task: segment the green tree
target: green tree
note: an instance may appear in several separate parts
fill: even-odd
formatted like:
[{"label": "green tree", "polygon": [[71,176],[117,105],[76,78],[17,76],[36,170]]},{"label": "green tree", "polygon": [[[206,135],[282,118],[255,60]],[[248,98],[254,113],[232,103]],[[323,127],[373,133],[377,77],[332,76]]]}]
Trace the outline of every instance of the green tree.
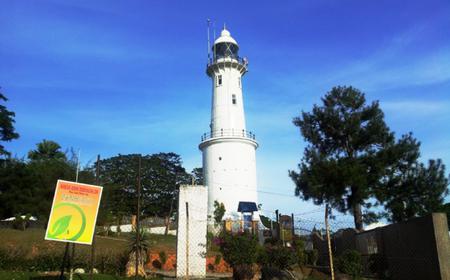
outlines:
[{"label": "green tree", "polygon": [[61,146],[57,143],[53,141],[44,139],[43,141],[37,144],[37,149],[35,150],[31,150],[28,154],[28,158],[31,160],[46,160],[55,159],[66,160],[67,158],[65,153],[60,150]]},{"label": "green tree", "polygon": [[178,190],[181,184],[189,184],[191,181],[191,177],[182,165],[182,161],[180,156],[174,153],[160,153],[149,156],[149,167],[143,182],[143,197],[145,204],[144,209],[144,213],[157,215],[165,218],[166,224],[166,233],[167,235],[170,222],[170,219],[175,212],[176,207]]},{"label": "green tree", "polygon": [[195,184],[199,185],[203,185],[204,181],[203,176],[203,168],[201,167],[199,168],[194,168],[191,173],[191,174],[195,181]]},{"label": "green tree", "polygon": [[[0,141],[10,141],[19,138],[19,134],[15,130],[14,126],[15,120],[14,121],[15,113],[8,110],[4,104],[0,104]],[[0,157],[9,157],[10,153],[5,150],[4,146],[0,144]],[[0,102],[4,102],[6,103],[8,99],[3,95],[0,90]]]},{"label": "green tree", "polygon": [[391,163],[388,174],[383,178],[379,187],[375,189],[376,197],[384,207],[386,211],[385,215],[391,222],[401,222],[417,216],[423,216],[429,213],[441,211],[445,197],[448,193],[449,178],[445,175],[445,168],[440,159],[429,161],[427,166],[419,161],[420,151],[420,143],[410,134],[402,136],[396,145],[389,149],[385,156],[387,160],[392,159],[398,159]]},{"label": "green tree", "polygon": [[[22,215],[29,212],[33,216],[37,216],[40,221],[45,222],[49,214],[54,193],[55,186],[58,179],[69,180],[75,180],[76,166],[76,162],[74,158],[68,159],[65,155],[61,156],[58,147],[54,156],[35,157],[38,153],[31,153],[33,159],[27,162],[23,160],[13,159],[6,159],[0,166],[0,202],[2,206],[0,212],[2,216]],[[79,177],[81,182],[85,182],[87,175],[85,171],[81,171]],[[60,147],[56,142],[55,146]],[[42,146],[40,142],[37,146]]]},{"label": "green tree", "polygon": [[[176,207],[177,192],[180,184],[190,183],[190,176],[182,166],[182,162],[180,156],[174,153],[160,153],[158,154],[141,156],[141,162],[142,210],[141,215],[146,216],[158,216],[166,218],[166,229],[168,229],[170,218],[173,214]],[[109,212],[116,217],[119,222],[126,215],[130,215],[135,214],[137,178],[138,174],[138,159],[139,155],[133,154],[128,155],[121,155],[102,160],[100,163],[100,178],[102,183],[105,187],[105,191],[107,197],[102,204],[103,211]],[[101,214],[107,216],[107,212]]]},{"label": "green tree", "polygon": [[220,225],[224,216],[224,215],[226,211],[225,207],[223,203],[219,203],[216,199],[216,201],[214,201],[214,213],[213,211],[214,217],[214,221],[216,225]]},{"label": "green tree", "polygon": [[[105,159],[104,159],[99,162],[99,166],[100,182],[104,188],[99,215],[103,224],[106,224],[113,219],[119,227],[124,216],[130,216],[135,214],[137,177],[138,175],[138,159],[139,155],[135,154],[124,155],[120,155]],[[91,171],[95,173],[95,165],[91,167]],[[141,170],[145,170],[144,166]]]},{"label": "green tree", "polygon": [[365,202],[372,194],[372,189],[379,183],[387,164],[380,155],[394,140],[393,134],[384,122],[384,115],[377,101],[367,105],[364,93],[352,87],[334,87],[323,97],[321,106],[314,105],[312,112],[302,112],[301,116],[294,119],[294,124],[300,128],[301,133],[308,144],[304,152],[304,156],[299,166],[301,172],[289,171],[290,176],[296,185],[296,195],[306,200],[312,199],[314,203],[319,204],[328,203],[333,207],[344,213],[350,210],[354,217],[355,228],[363,230],[363,219],[362,206],[370,206]]},{"label": "green tree", "polygon": [[22,160],[12,158],[6,160],[0,164],[0,218],[8,218],[19,214],[30,213],[37,215],[36,211],[34,181],[30,173],[26,163]]}]

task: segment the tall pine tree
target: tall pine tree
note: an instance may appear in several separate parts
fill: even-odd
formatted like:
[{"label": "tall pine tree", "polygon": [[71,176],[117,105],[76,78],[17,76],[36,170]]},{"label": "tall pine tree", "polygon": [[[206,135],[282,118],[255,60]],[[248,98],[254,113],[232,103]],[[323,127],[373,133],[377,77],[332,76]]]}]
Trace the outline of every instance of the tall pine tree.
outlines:
[{"label": "tall pine tree", "polygon": [[372,189],[379,183],[387,164],[380,155],[394,142],[394,136],[387,126],[384,120],[384,115],[377,101],[367,105],[364,93],[352,87],[335,87],[322,98],[322,105],[314,105],[312,112],[302,112],[301,116],[294,119],[294,124],[300,128],[301,133],[308,144],[305,149],[303,158],[299,166],[300,172],[289,171],[290,176],[296,185],[296,195],[306,200],[312,200],[317,204],[329,203],[333,207],[342,212],[351,211],[354,217],[355,229],[363,230],[363,215],[362,208],[372,193]]}]

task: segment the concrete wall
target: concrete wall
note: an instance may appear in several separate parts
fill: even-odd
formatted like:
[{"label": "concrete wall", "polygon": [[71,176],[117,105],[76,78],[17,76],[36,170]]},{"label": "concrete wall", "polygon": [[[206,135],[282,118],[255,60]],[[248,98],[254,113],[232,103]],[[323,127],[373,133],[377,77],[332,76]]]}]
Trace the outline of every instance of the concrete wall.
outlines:
[{"label": "concrete wall", "polygon": [[[443,213],[434,213],[424,217],[415,218],[405,222],[390,225],[359,233],[350,229],[339,232],[333,236],[334,251],[334,255],[338,256],[347,249],[357,250],[362,254],[365,270],[364,274],[367,275],[376,270],[379,275],[387,274],[392,279],[406,280],[423,279],[433,279],[450,280],[450,244],[448,231],[447,216]],[[319,250],[323,249],[322,243],[325,244],[325,240],[315,240],[314,244]]]},{"label": "concrete wall", "polygon": [[[184,277],[187,275],[198,278],[202,278],[206,276],[206,250],[207,218],[207,201],[208,197],[207,188],[203,186],[190,186],[184,185],[180,187],[179,192],[177,246],[177,256],[176,277]],[[188,204],[188,216],[187,218],[186,203]]]}]

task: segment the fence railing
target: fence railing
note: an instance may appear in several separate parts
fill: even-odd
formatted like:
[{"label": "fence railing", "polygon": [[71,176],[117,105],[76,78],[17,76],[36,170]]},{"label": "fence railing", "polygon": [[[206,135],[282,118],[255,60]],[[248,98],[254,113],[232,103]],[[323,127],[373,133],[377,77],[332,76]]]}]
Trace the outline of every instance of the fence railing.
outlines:
[{"label": "fence railing", "polygon": [[236,56],[232,55],[227,55],[225,56],[221,55],[217,55],[214,57],[209,59],[208,63],[207,64],[208,67],[219,62],[233,61],[233,60],[245,66],[249,65],[248,64],[248,62],[247,58],[243,57]]},{"label": "fence railing", "polygon": [[235,129],[222,129],[218,130],[212,131],[208,133],[204,133],[201,137],[202,142],[212,138],[225,137],[235,137],[246,138],[250,139],[255,140],[255,135],[253,132],[242,129],[243,130]]}]

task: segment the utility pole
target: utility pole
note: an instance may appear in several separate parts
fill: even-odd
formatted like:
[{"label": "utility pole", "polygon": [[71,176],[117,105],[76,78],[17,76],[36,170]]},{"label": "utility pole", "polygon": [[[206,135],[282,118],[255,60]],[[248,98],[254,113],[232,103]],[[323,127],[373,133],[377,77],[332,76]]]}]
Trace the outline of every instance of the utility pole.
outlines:
[{"label": "utility pole", "polygon": [[186,207],[186,272],[185,279],[188,280],[189,278],[189,206],[188,202],[185,203]]},{"label": "utility pole", "polygon": [[330,267],[331,279],[334,280],[334,273],[333,260],[331,244],[330,236],[328,219],[329,213],[329,206],[330,205],[326,204],[325,215],[326,237],[327,237],[328,248]]},{"label": "utility pole", "polygon": [[[75,243],[72,243],[72,250],[69,259],[69,271],[70,269],[69,276],[69,280],[73,280],[74,268],[75,250]],[[76,172],[76,182],[78,183],[79,178],[80,162],[80,148],[78,151],[77,161]]]},{"label": "utility pole", "polygon": [[139,155],[138,163],[138,167],[137,188],[137,200],[136,227],[136,249],[135,256],[136,260],[135,265],[135,279],[137,279],[139,273],[139,269],[140,239],[140,205],[141,177],[141,155]]},{"label": "utility pole", "polygon": [[[95,234],[95,225],[94,228],[93,239],[91,249],[90,269],[90,279],[93,280],[93,272],[94,268],[95,252],[96,239]],[[96,185],[99,185],[99,180],[100,164],[100,155],[97,156],[96,167]]]},{"label": "utility pole", "polygon": [[276,223],[276,233],[277,237],[275,238],[280,239],[281,239],[280,232],[279,214],[278,208],[276,211],[275,209]]},{"label": "utility pole", "polygon": [[295,226],[294,219],[294,215],[295,214],[291,213],[291,223],[292,237],[292,241],[294,241],[295,233]]}]

